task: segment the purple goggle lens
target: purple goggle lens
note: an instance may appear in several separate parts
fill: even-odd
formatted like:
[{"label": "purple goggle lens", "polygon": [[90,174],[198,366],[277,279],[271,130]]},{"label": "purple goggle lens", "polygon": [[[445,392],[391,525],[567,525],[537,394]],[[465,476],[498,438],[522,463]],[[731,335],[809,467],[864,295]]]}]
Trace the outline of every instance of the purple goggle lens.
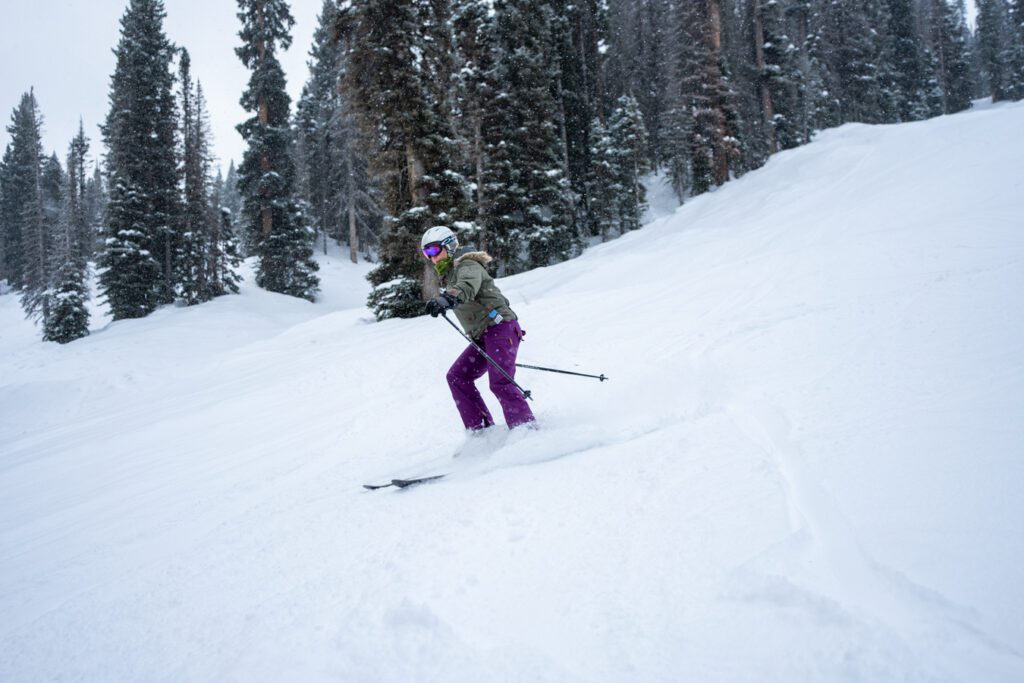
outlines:
[{"label": "purple goggle lens", "polygon": [[424,256],[431,257],[435,256],[441,253],[443,246],[439,243],[432,243],[427,245],[423,249]]}]

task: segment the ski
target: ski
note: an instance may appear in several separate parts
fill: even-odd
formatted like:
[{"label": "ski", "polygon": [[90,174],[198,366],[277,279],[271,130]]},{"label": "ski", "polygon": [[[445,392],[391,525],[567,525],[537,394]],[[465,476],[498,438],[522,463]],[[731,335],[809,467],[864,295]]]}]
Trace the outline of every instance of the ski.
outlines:
[{"label": "ski", "polygon": [[394,479],[390,482],[385,484],[364,484],[363,487],[368,490],[376,490],[389,487],[394,487],[402,489],[415,485],[440,479],[447,475],[444,474],[430,476],[406,479]]},{"label": "ski", "polygon": [[435,475],[417,478],[407,479],[393,479],[391,484],[398,488],[403,488],[431,481],[439,480],[447,475],[443,474],[438,474],[440,475]]}]

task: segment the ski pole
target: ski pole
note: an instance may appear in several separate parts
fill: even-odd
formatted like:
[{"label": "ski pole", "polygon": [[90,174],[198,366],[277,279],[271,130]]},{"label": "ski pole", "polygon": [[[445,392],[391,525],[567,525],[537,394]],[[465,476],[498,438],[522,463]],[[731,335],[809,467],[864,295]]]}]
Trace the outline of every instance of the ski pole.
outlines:
[{"label": "ski pole", "polygon": [[602,382],[609,379],[604,374],[598,375],[588,374],[569,371],[530,365],[516,363],[516,367],[531,369],[550,372],[598,379]]},{"label": "ski pole", "polygon": [[454,323],[447,317],[446,312],[442,311],[442,315],[446,321],[484,357],[488,361],[523,394],[525,399],[532,400],[531,391],[524,389],[495,361],[470,337],[466,334]]}]

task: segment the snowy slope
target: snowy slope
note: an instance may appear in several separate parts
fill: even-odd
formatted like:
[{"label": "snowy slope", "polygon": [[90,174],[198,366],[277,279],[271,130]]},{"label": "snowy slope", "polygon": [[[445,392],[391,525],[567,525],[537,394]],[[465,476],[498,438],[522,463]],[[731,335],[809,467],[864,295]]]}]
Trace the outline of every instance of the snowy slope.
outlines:
[{"label": "snowy slope", "polygon": [[[452,461],[463,440],[443,376],[463,343],[441,320],[374,322],[362,305],[366,269],[325,257],[326,301],[313,305],[247,288],[242,296],[109,325],[66,347],[38,343],[11,295],[0,301],[0,680],[468,681],[1024,681],[1024,504],[1019,493],[1024,482],[1024,324],[1019,301],[1024,282],[1024,106],[1018,103],[898,127],[844,126],[740,179],[574,261],[501,281],[528,332],[520,361],[608,374],[608,383],[521,370],[518,378],[534,392],[541,431],[496,436]],[[361,483],[437,471],[454,472],[446,481],[400,492],[363,492]]]}]

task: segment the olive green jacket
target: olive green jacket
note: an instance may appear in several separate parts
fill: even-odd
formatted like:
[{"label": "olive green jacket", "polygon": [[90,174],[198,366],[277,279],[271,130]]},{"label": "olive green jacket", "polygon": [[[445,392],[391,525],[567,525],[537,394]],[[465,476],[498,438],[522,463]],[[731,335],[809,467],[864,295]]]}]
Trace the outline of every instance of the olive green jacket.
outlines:
[{"label": "olive green jacket", "polygon": [[488,315],[495,309],[503,320],[514,320],[518,318],[509,306],[509,301],[504,297],[485,267],[493,258],[485,252],[478,251],[466,253],[456,258],[452,266],[443,279],[442,284],[447,292],[458,299],[459,303],[454,309],[456,317],[468,335],[474,339],[478,339],[488,327],[495,323]]}]

